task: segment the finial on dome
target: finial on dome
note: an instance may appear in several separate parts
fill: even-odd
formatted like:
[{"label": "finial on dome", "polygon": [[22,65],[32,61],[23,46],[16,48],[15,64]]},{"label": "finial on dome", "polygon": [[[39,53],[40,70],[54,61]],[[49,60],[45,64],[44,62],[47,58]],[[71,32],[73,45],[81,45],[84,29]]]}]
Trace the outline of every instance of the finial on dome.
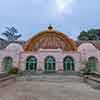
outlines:
[{"label": "finial on dome", "polygon": [[48,30],[52,30],[53,28],[51,24],[49,24],[48,29]]}]

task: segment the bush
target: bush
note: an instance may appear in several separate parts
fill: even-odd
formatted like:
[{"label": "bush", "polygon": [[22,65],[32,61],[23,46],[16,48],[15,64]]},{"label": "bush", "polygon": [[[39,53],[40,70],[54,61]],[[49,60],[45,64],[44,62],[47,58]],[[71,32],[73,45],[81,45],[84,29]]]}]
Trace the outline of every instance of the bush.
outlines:
[{"label": "bush", "polygon": [[18,74],[19,70],[18,68],[14,68],[10,69],[11,70],[7,73],[12,74]]}]

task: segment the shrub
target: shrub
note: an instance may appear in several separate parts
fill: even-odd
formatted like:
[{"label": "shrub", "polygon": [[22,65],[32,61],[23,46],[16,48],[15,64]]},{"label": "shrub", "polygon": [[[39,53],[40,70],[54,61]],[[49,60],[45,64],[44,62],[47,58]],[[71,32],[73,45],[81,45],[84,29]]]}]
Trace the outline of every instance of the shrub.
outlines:
[{"label": "shrub", "polygon": [[7,73],[12,74],[18,74],[19,70],[18,68],[14,68],[10,69],[11,70]]}]

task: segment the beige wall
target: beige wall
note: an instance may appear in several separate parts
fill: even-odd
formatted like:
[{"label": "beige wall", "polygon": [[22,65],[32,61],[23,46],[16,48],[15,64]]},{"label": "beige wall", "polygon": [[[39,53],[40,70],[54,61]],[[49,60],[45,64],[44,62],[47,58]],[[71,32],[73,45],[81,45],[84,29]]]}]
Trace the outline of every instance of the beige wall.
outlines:
[{"label": "beige wall", "polygon": [[11,50],[5,49],[0,51],[0,72],[3,72],[3,69],[2,62],[4,58],[9,56],[13,58],[13,67],[17,67],[24,71],[26,67],[26,61],[27,57],[31,56],[35,56],[37,59],[37,70],[41,69],[43,73],[44,69],[44,62],[46,57],[49,56],[53,56],[55,58],[56,62],[56,71],[58,71],[62,69],[63,71],[63,60],[66,56],[70,56],[74,59],[75,63],[75,70],[76,72],[85,67],[84,61],[87,61],[89,57],[93,56],[97,58],[98,60],[97,67],[97,71],[100,72],[100,50],[98,50],[92,45],[88,43],[87,44],[85,43],[86,44],[81,44],[78,49],[78,52],[63,52],[62,50],[58,49],[46,49],[48,50],[40,49],[39,51],[35,52],[25,52],[21,50],[20,52],[20,50],[14,51],[13,49]]},{"label": "beige wall", "polygon": [[1,50],[3,51],[0,51],[0,71],[4,71],[4,69],[2,65],[3,61],[4,58],[7,57],[11,57],[13,60],[13,67],[19,67],[19,54],[21,53],[17,52],[9,51],[5,50]]},{"label": "beige wall", "polygon": [[[100,50],[96,49],[91,43],[84,43],[80,45],[78,49],[78,52],[80,52],[81,63],[85,63],[84,62],[88,61],[89,56],[90,57],[94,57],[98,60],[97,64],[97,68],[96,68],[99,73],[100,71]],[[83,66],[85,67],[84,64]],[[83,64],[81,64],[81,65],[82,65]]]},{"label": "beige wall", "polygon": [[75,63],[75,71],[79,71],[80,67],[80,54],[77,52],[64,52],[60,50],[46,50],[48,51],[43,50],[42,51],[34,52],[35,53],[27,52],[22,52],[21,55],[20,66],[22,67],[19,67],[23,70],[25,70],[26,65],[26,61],[27,57],[31,56],[35,56],[36,57],[38,62],[37,69],[37,70],[42,69],[43,72],[44,70],[44,62],[46,57],[49,56],[53,56],[55,58],[56,62],[56,71],[58,71],[62,69],[63,71],[63,61],[64,57],[69,56],[70,56],[74,59]]}]

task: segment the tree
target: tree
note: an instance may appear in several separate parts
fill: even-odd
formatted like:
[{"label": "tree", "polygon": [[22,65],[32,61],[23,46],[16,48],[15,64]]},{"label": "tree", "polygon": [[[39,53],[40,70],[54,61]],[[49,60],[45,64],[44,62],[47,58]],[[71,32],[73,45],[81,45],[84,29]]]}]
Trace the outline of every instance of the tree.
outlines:
[{"label": "tree", "polygon": [[84,31],[80,32],[80,35],[78,36],[78,40],[100,40],[100,29],[91,29],[87,31],[88,32]]},{"label": "tree", "polygon": [[100,39],[100,29],[97,29],[96,32],[96,36],[99,41]]},{"label": "tree", "polygon": [[97,35],[96,30],[97,29],[92,29],[88,30],[87,34],[88,32],[88,36],[89,40],[97,40],[96,33]]},{"label": "tree", "polygon": [[8,28],[10,27],[6,27],[6,31],[1,34],[4,36],[5,36],[8,42],[19,40],[17,39],[19,38],[23,35],[19,34],[18,35],[18,30],[14,27]]},{"label": "tree", "polygon": [[86,31],[82,31],[78,37],[78,40],[89,40],[88,35]]}]

